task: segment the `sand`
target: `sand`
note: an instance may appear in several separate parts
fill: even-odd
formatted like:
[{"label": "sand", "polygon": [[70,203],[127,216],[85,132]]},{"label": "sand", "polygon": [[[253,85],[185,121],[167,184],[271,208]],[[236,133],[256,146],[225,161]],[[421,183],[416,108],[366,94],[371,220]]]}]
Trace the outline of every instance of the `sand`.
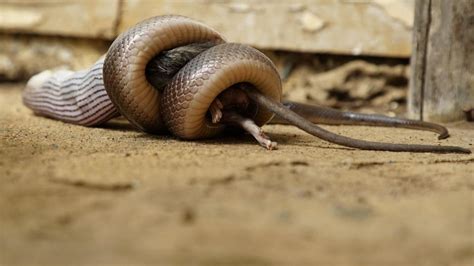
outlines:
[{"label": "sand", "polygon": [[[354,150],[327,143],[289,126],[266,126],[265,131],[280,144],[277,151],[267,151],[260,147],[248,136],[227,136],[207,141],[185,142],[166,136],[151,136],[135,130],[122,120],[111,122],[101,128],[85,128],[35,116],[21,104],[21,84],[1,84],[0,89],[0,265],[302,265],[472,265],[474,258],[474,210],[473,189],[474,155],[392,153]],[[448,124],[452,137],[438,142],[434,133],[406,130],[360,127],[325,127],[348,136],[381,141],[413,143],[459,145],[473,149],[474,125],[466,123]]]}]

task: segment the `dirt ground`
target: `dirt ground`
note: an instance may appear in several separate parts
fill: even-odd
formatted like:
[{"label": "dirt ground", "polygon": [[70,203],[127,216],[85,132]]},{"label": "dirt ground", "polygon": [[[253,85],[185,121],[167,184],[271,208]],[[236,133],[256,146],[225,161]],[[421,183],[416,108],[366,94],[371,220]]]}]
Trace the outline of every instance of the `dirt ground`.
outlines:
[{"label": "dirt ground", "polygon": [[[102,128],[85,128],[35,116],[21,104],[21,84],[2,84],[0,88],[0,265],[285,265],[473,265],[474,255],[474,155],[392,153],[353,150],[324,142],[294,128],[285,126],[266,126],[265,131],[280,144],[277,151],[267,151],[257,145],[248,136],[228,136],[212,140],[193,142],[180,141],[168,136],[152,136],[136,131],[123,121],[110,122]],[[336,132],[365,139],[392,142],[458,145],[474,149],[474,125],[465,123],[448,125],[452,136],[446,140],[438,141],[435,134],[408,130],[355,127],[326,127]]]}]

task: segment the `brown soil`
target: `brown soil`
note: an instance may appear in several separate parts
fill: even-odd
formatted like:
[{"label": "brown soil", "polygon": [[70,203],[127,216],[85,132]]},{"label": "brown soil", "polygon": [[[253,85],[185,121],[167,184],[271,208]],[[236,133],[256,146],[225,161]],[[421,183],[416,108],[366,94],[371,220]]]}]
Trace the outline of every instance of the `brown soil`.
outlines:
[{"label": "brown soil", "polygon": [[[0,265],[7,265],[289,265],[473,265],[474,255],[473,219],[474,215],[474,155],[392,153],[354,150],[327,143],[288,126],[268,126],[264,128],[279,144],[279,150],[269,152],[260,147],[248,136],[228,136],[212,140],[193,142],[180,141],[168,136],[152,136],[134,130],[124,121],[114,121],[101,128],[83,128],[35,116],[21,104],[21,85],[4,85],[0,86]],[[458,145],[473,148],[474,124],[460,123],[448,126],[453,136],[440,142],[434,134],[407,130],[354,127],[327,127],[336,132],[366,139],[393,142]]]}]

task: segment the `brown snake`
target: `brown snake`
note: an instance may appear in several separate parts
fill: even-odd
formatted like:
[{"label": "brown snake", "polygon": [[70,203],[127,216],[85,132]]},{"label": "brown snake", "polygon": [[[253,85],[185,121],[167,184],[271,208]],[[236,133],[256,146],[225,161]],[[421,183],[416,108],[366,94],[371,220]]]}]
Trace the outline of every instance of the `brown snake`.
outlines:
[{"label": "brown snake", "polygon": [[253,48],[240,44],[226,43],[219,33],[201,23],[182,16],[159,16],[145,20],[120,35],[113,43],[104,59],[100,59],[90,70],[79,72],[61,71],[40,73],[29,81],[23,96],[24,103],[38,114],[77,124],[89,126],[98,125],[122,113],[134,126],[144,131],[155,134],[168,130],[174,135],[183,139],[199,139],[212,137],[220,133],[229,125],[240,126],[248,131],[265,147],[274,148],[276,144],[270,141],[258,127],[268,123],[277,113],[279,121],[283,119],[315,136],[340,145],[369,150],[451,153],[471,153],[468,149],[452,146],[393,144],[359,140],[337,135],[319,127],[313,123],[336,124],[356,124],[412,128],[437,132],[442,139],[449,135],[443,126],[425,122],[374,115],[367,115],[293,103],[281,104],[281,81],[275,66],[264,54]]}]

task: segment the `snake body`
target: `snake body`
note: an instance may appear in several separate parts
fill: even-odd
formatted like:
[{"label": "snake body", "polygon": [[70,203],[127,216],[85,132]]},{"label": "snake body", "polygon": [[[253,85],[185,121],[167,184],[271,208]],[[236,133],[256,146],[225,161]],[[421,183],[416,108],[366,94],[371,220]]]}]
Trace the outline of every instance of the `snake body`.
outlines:
[{"label": "snake body", "polygon": [[161,92],[153,87],[147,80],[145,74],[146,65],[156,55],[163,51],[191,43],[211,41],[217,44],[225,42],[218,32],[205,25],[185,17],[177,16],[162,16],[162,17],[147,19],[121,35],[113,42],[107,54],[103,71],[105,86],[110,97],[121,113],[135,126],[147,132],[156,133],[164,130],[164,124],[161,118]]},{"label": "snake body", "polygon": [[[316,136],[342,145],[364,149],[423,152],[456,152],[467,153],[471,151],[459,147],[419,145],[387,144],[357,140],[335,135],[310,123],[302,125],[304,118],[285,114],[293,110],[315,122],[330,124],[360,124],[405,127],[433,131],[439,133],[441,138],[448,137],[447,130],[441,126],[425,122],[353,113],[346,113],[328,109],[294,104],[286,104],[289,109],[280,104],[281,96],[281,81],[275,66],[267,57],[257,50],[246,45],[227,43],[219,33],[204,24],[183,16],[159,16],[143,21],[122,34],[114,41],[106,55],[98,61],[88,70],[76,72],[66,71],[45,71],[31,78],[23,94],[23,102],[37,114],[76,124],[87,126],[99,125],[120,114],[124,116],[136,127],[144,131],[155,134],[168,130],[173,134],[183,139],[196,139],[212,137],[221,132],[226,125],[213,123],[206,117],[211,104],[221,92],[237,84],[248,84],[253,91],[247,93],[254,101],[253,109],[246,114],[259,126],[269,122],[275,113],[287,120],[299,121],[297,126]],[[195,43],[206,43],[206,50],[194,53],[192,59],[183,66],[179,65],[164,87],[154,87],[147,78],[147,65],[168,51]]]},{"label": "snake body", "polygon": [[95,63],[89,70],[80,71],[76,72],[64,70],[54,71],[47,70],[35,76],[30,79],[23,94],[23,103],[37,114],[67,122],[87,126],[94,126],[99,125],[120,114],[108,96],[104,86],[102,72],[104,62],[103,58]]}]

